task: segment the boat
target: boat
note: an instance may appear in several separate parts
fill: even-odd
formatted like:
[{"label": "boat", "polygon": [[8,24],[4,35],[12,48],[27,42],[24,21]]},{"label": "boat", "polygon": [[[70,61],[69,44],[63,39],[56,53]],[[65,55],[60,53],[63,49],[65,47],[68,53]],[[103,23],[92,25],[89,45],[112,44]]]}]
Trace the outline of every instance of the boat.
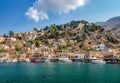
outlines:
[{"label": "boat", "polygon": [[0,62],[5,62],[2,60],[0,60]]},{"label": "boat", "polygon": [[26,60],[25,58],[25,62],[31,62],[31,61],[28,57]]},{"label": "boat", "polygon": [[13,62],[17,62],[17,59],[16,58],[11,61]]},{"label": "boat", "polygon": [[118,64],[120,64],[120,61],[118,61]]},{"label": "boat", "polygon": [[51,60],[49,58],[45,58],[41,61],[44,62],[49,62]]},{"label": "boat", "polygon": [[0,59],[0,62],[4,62],[4,59]]},{"label": "boat", "polygon": [[53,62],[59,62],[59,59],[57,58],[51,58],[50,61]]},{"label": "boat", "polygon": [[97,59],[90,61],[94,64],[106,64],[106,62],[104,60],[100,59]]},{"label": "boat", "polygon": [[40,58],[33,58],[32,57],[31,62],[40,62],[41,61]]},{"label": "boat", "polygon": [[62,62],[71,62],[73,61],[67,58],[60,58],[62,59],[58,59]]},{"label": "boat", "polygon": [[12,62],[12,60],[11,59],[7,59],[6,62]]}]

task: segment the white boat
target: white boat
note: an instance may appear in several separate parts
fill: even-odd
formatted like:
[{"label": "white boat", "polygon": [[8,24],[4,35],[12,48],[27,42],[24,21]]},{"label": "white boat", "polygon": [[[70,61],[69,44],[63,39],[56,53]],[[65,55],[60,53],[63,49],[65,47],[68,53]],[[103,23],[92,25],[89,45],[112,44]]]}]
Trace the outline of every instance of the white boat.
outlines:
[{"label": "white boat", "polygon": [[31,62],[31,61],[28,57],[26,60],[25,58],[25,62]]},{"label": "white boat", "polygon": [[43,62],[44,61],[45,62],[49,62],[51,60],[48,58],[44,58]]},{"label": "white boat", "polygon": [[17,62],[17,59],[13,59],[12,62]]},{"label": "white boat", "polygon": [[60,58],[62,59],[58,59],[62,62],[71,62],[73,61],[67,58]]},{"label": "white boat", "polygon": [[92,60],[92,63],[95,64],[106,64],[106,62],[104,60],[100,59],[99,59]]},{"label": "white boat", "polygon": [[4,59],[0,59],[0,62],[4,62]]},{"label": "white boat", "polygon": [[11,59],[7,59],[6,62],[12,62],[12,60]]}]

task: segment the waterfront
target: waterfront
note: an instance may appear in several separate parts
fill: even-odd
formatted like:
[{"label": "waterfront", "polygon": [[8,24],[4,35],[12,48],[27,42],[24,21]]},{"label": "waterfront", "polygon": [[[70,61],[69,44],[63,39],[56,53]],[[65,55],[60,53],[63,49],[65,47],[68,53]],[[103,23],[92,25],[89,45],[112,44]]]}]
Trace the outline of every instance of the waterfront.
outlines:
[{"label": "waterfront", "polygon": [[106,64],[102,65],[98,64],[84,63],[60,63],[62,62],[56,63],[51,63],[53,62],[45,63],[26,63],[22,62],[24,63],[0,63],[0,83],[57,83],[55,82],[60,83],[96,83],[94,82],[101,83],[120,83],[120,78],[119,80],[120,74],[120,65],[118,64]]}]

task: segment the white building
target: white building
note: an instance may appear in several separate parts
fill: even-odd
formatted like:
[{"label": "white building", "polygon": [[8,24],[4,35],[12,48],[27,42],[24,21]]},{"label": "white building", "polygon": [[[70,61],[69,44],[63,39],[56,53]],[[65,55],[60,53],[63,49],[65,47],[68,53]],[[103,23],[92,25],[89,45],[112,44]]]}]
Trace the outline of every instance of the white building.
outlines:
[{"label": "white building", "polygon": [[7,42],[16,42],[17,41],[16,38],[10,37],[8,39],[7,37]]},{"label": "white building", "polygon": [[0,44],[0,48],[5,50],[9,49],[9,46],[5,44]]},{"label": "white building", "polygon": [[74,59],[84,59],[84,54],[73,54],[72,57]]},{"label": "white building", "polygon": [[94,45],[94,49],[95,48],[98,50],[103,50],[101,51],[105,50],[105,45],[104,44],[100,44],[98,45]]},{"label": "white building", "polygon": [[9,53],[5,53],[3,52],[1,53],[0,54],[0,60],[5,60],[9,58]]}]

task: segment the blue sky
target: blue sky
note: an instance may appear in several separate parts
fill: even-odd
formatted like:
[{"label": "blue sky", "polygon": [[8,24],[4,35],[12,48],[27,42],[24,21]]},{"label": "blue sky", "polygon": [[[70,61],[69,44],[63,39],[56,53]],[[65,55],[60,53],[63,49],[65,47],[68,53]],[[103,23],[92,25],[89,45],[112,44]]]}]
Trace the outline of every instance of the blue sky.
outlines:
[{"label": "blue sky", "polygon": [[34,29],[32,28],[42,28],[46,26],[54,23],[59,24],[68,22],[72,20],[86,20],[90,22],[106,21],[107,20],[112,17],[119,16],[120,16],[120,0],[0,0],[0,35],[7,34],[8,34],[9,31],[13,31],[17,33],[20,32],[30,31]]}]

